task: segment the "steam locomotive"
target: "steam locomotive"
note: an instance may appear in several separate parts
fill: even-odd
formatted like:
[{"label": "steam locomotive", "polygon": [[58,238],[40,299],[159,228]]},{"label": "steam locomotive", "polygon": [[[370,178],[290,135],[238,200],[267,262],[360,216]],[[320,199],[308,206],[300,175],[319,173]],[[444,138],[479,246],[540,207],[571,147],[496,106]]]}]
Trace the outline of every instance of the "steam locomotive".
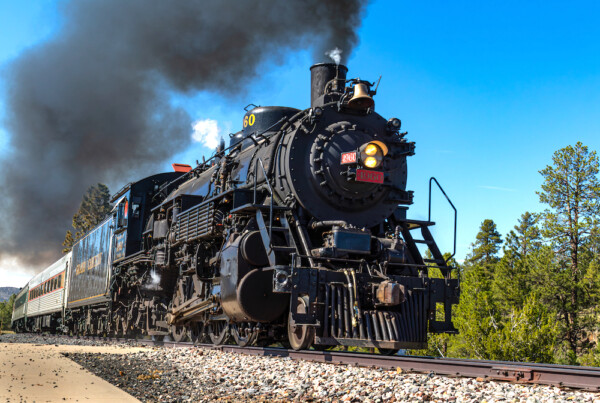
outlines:
[{"label": "steam locomotive", "polygon": [[[73,246],[72,251],[35,278],[18,295],[12,326],[18,331],[55,331],[75,334],[146,335],[224,344],[231,338],[239,345],[266,345],[279,342],[297,349],[324,349],[336,345],[372,347],[385,354],[427,347],[427,333],[455,332],[451,319],[452,305],[458,303],[459,285],[430,232],[433,222],[407,219],[407,211],[414,194],[406,190],[407,158],[414,154],[415,144],[406,140],[399,118],[385,119],[374,111],[375,84],[359,79],[347,79],[347,67],[334,64],[316,64],[311,67],[311,108],[302,110],[286,107],[251,107],[243,117],[243,129],[232,136],[228,149],[222,143],[215,155],[194,167],[174,164],[175,172],[158,174],[127,185],[113,197],[114,212]],[[424,258],[417,244],[426,244],[431,256]],[[434,269],[442,275],[429,275]]]}]

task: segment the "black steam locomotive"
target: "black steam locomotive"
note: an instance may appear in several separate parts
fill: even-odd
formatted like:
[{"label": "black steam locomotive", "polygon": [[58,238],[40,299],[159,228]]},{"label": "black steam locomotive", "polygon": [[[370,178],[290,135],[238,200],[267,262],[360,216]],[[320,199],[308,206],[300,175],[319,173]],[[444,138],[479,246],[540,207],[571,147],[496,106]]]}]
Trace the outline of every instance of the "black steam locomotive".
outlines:
[{"label": "black steam locomotive", "polygon": [[[302,110],[286,107],[254,107],[245,113],[242,130],[234,135],[227,150],[223,144],[213,157],[194,168],[176,165],[176,172],[156,175],[126,186],[114,196],[115,213],[99,226],[95,238],[87,237],[74,246],[70,271],[68,298],[60,316],[54,319],[60,330],[83,334],[118,334],[139,333],[160,337],[168,335],[175,339],[209,340],[220,345],[231,337],[240,345],[264,345],[280,342],[295,349],[322,349],[335,345],[373,347],[386,354],[402,349],[426,348],[428,332],[455,332],[451,319],[451,305],[458,303],[459,286],[429,230],[433,222],[407,219],[406,213],[414,195],[406,190],[407,157],[414,154],[415,144],[406,140],[399,118],[385,119],[374,111],[374,84],[358,79],[346,80],[347,67],[334,64],[318,64],[311,67],[311,108]],[[432,256],[425,260],[416,244],[426,244]],[[428,274],[433,266],[443,275],[434,278]]]}]

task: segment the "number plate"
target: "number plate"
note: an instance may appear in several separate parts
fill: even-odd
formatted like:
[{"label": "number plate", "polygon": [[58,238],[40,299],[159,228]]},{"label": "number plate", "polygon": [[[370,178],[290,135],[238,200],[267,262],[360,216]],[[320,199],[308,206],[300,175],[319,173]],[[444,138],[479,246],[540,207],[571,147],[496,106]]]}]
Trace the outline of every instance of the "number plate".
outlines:
[{"label": "number plate", "polygon": [[356,152],[345,152],[347,153],[342,153],[341,158],[341,164],[349,164],[356,163],[357,159]]},{"label": "number plate", "polygon": [[382,184],[384,181],[384,172],[365,170],[361,169],[357,169],[356,174],[356,181]]}]

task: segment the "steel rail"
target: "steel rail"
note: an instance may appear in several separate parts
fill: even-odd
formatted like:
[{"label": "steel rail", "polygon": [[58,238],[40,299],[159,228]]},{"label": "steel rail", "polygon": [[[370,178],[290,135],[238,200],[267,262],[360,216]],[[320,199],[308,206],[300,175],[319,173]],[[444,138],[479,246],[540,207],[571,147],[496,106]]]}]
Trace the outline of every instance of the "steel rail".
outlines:
[{"label": "steel rail", "polygon": [[389,369],[400,369],[407,372],[429,373],[453,377],[468,377],[491,381],[503,381],[515,383],[538,384],[579,389],[595,392],[600,392],[600,368],[547,364],[445,358],[437,357],[407,356],[387,356],[365,353],[356,353],[337,351],[324,351],[306,350],[298,351],[272,347],[242,347],[235,345],[222,345],[218,346],[188,342],[161,341],[142,339],[116,339],[88,336],[82,338],[97,339],[105,341],[128,342],[133,341],[144,346],[158,346],[174,348],[181,347],[198,347],[226,352],[258,356],[287,357],[297,360],[336,364],[351,365]]}]

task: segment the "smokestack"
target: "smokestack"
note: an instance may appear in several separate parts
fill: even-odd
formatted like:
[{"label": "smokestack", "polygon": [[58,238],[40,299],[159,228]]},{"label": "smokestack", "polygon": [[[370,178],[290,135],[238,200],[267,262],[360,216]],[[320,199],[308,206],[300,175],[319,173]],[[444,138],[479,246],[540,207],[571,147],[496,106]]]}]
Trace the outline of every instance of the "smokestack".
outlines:
[{"label": "smokestack", "polygon": [[331,81],[332,92],[343,92],[348,68],[344,65],[332,63],[318,63],[310,67],[311,75],[311,107],[319,106],[323,104],[321,98],[325,93],[325,88]]}]

